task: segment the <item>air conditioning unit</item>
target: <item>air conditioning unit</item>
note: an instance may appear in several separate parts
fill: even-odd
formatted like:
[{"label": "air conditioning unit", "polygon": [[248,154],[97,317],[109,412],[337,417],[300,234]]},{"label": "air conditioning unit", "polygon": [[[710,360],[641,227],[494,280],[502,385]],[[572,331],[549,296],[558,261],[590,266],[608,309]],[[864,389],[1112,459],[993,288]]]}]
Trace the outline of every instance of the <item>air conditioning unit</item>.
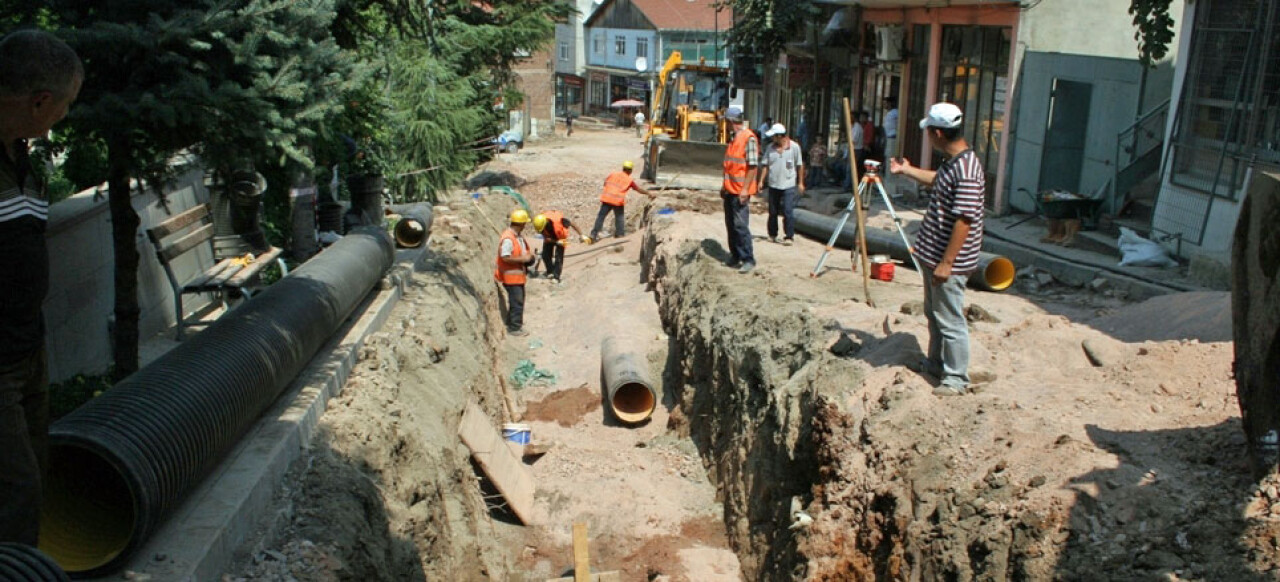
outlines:
[{"label": "air conditioning unit", "polygon": [[876,54],[877,60],[883,62],[898,62],[903,60],[904,27],[895,25],[877,26],[875,30]]}]

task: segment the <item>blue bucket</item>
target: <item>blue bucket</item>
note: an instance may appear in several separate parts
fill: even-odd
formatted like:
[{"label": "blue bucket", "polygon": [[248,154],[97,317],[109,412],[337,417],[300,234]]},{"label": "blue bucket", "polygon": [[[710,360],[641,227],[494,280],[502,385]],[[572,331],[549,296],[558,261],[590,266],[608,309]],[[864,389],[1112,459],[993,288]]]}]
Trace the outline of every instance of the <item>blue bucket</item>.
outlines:
[{"label": "blue bucket", "polygon": [[513,423],[507,423],[503,425],[502,433],[505,440],[522,445],[526,445],[530,443],[531,429],[527,424]]}]

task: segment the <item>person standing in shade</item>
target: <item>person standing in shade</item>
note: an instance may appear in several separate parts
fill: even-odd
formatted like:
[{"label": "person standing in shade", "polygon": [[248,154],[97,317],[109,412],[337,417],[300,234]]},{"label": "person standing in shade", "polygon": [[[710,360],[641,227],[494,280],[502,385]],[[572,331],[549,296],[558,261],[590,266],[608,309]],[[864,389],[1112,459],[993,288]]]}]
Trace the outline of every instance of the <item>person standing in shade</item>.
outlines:
[{"label": "person standing in shade", "polygon": [[773,141],[771,146],[766,147],[761,167],[761,182],[768,190],[768,212],[767,230],[770,242],[778,242],[778,217],[782,216],[785,237],[781,243],[787,246],[793,245],[794,233],[794,210],[797,197],[805,193],[805,169],[800,145],[789,137],[783,124],[774,124],[765,135]]},{"label": "person standing in shade", "polygon": [[522,231],[531,220],[526,210],[516,209],[510,215],[510,226],[501,235],[494,274],[495,280],[502,284],[507,294],[508,307],[506,324],[510,335],[517,336],[528,335],[523,329],[523,318],[527,273],[537,258],[522,235]]},{"label": "person standing in shade", "polygon": [[[853,118],[853,122],[851,130],[852,134],[852,142],[854,149],[848,156],[847,163],[852,164],[861,171],[863,161],[866,159],[864,146],[865,132],[863,125],[860,121],[861,112],[858,112],[857,116]],[[849,191],[853,186],[852,172],[847,164],[844,168],[844,177],[842,181],[842,188]]]},{"label": "person standing in shade", "polygon": [[0,164],[0,395],[0,542],[15,542],[33,546],[38,545],[43,474],[47,468],[47,437],[49,420],[46,351],[42,307],[49,285],[49,259],[45,235],[49,205],[45,188],[29,161],[27,140],[45,137],[53,125],[62,120],[78,94],[84,75],[82,62],[69,46],[46,31],[21,30],[0,38],[0,133],[5,152]]},{"label": "person standing in shade", "polygon": [[750,212],[749,207],[751,199],[758,189],[757,171],[759,163],[759,144],[755,134],[744,123],[742,109],[732,106],[726,112],[725,119],[731,124],[734,136],[725,154],[721,195],[723,201],[730,256],[729,267],[739,269],[739,273],[748,273],[756,267],[749,224]]},{"label": "person standing in shade", "polygon": [[920,372],[939,378],[940,384],[933,393],[943,396],[965,394],[969,384],[969,333],[964,311],[965,286],[969,275],[976,271],[983,238],[985,175],[979,159],[963,138],[963,113],[956,105],[944,102],[933,105],[920,124],[931,146],[948,156],[936,172],[913,167],[907,159],[890,159],[890,173],[905,176],[931,188],[932,196],[913,248],[923,272],[925,310],[929,327],[929,345],[927,358],[919,364]]},{"label": "person standing in shade", "polygon": [[757,127],[756,132],[756,136],[758,141],[764,139],[764,134],[772,127],[774,123],[772,117],[766,117],[764,121]]},{"label": "person standing in shade", "polygon": [[534,231],[542,235],[543,239],[542,258],[546,276],[559,282],[563,265],[565,249],[568,243],[569,232],[570,228],[578,235],[583,242],[591,241],[572,222],[559,211],[548,211],[537,215],[533,219]]},{"label": "person standing in shade", "polygon": [[[883,155],[886,161],[898,156],[898,136],[899,114],[897,106],[897,99],[893,97],[888,97],[883,101],[886,111],[882,127],[885,138],[885,143]],[[883,177],[886,190],[891,196],[897,194],[893,185],[893,175],[889,174]]]},{"label": "person standing in shade", "polygon": [[610,212],[614,213],[615,225],[613,237],[618,238],[625,236],[625,223],[624,210],[626,195],[630,190],[634,190],[652,199],[653,195],[643,188],[636,184],[632,177],[634,164],[629,160],[624,162],[620,171],[613,172],[606,178],[603,191],[600,198],[601,206],[592,230],[589,236],[593,241],[598,239],[606,217]]},{"label": "person standing in shade", "polygon": [[824,135],[820,133],[815,136],[814,142],[809,151],[809,159],[806,171],[806,187],[815,187],[822,184],[825,178],[825,168],[827,153]]}]

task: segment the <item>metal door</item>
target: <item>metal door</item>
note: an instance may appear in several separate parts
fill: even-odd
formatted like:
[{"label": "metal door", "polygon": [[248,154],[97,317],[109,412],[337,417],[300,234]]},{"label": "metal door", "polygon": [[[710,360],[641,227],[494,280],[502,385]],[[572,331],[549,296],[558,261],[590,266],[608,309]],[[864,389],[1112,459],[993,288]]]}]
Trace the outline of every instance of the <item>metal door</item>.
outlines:
[{"label": "metal door", "polygon": [[1043,149],[1039,186],[1039,190],[1059,189],[1079,193],[1091,104],[1092,84],[1055,78],[1050,96],[1050,104]]}]

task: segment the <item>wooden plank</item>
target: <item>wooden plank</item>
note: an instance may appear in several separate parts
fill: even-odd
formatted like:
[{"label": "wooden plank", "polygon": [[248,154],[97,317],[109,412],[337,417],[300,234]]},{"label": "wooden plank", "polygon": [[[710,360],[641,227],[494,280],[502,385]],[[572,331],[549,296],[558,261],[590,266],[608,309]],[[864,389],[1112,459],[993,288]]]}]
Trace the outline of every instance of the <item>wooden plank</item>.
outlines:
[{"label": "wooden plank", "polygon": [[209,209],[207,204],[202,204],[196,206],[166,220],[153,227],[147,231],[154,244],[161,240],[206,217],[209,213]]},{"label": "wooden plank", "polygon": [[573,523],[573,530],[574,575],[575,582],[590,582],[591,577],[589,555],[589,543],[586,523]]},{"label": "wooden plank", "polygon": [[224,259],[216,264],[211,268],[187,283],[183,288],[190,290],[203,290],[206,284],[212,279],[216,277],[232,266],[232,259]]},{"label": "wooden plank", "polygon": [[167,263],[178,257],[202,243],[209,240],[213,235],[214,226],[210,223],[203,226],[180,238],[172,244],[162,247],[158,253],[163,261]]},{"label": "wooden plank", "polygon": [[253,263],[248,265],[226,283],[230,287],[241,287],[250,279],[282,254],[282,249],[274,247],[267,252],[255,258]]},{"label": "wooden plank", "polygon": [[243,269],[244,267],[238,263],[233,259],[224,259],[230,261],[228,268],[206,282],[206,287],[219,288],[225,286],[227,282]]},{"label": "wooden plank", "polygon": [[498,431],[484,412],[473,401],[468,403],[461,420],[458,431],[462,439],[483,471],[506,500],[513,513],[523,523],[527,525],[532,514],[535,488],[533,477],[520,458],[513,454]]}]

